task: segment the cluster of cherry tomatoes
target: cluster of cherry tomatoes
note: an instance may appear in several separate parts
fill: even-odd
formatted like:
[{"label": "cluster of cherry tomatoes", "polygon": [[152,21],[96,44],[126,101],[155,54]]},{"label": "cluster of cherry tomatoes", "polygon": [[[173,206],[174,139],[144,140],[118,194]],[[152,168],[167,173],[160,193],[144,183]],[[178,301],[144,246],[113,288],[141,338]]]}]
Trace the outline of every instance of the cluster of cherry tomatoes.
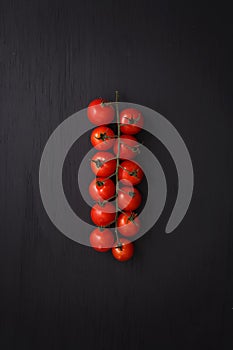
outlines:
[{"label": "cluster of cherry tomatoes", "polygon": [[[124,261],[128,260],[133,256],[134,250],[133,244],[128,238],[136,235],[140,228],[140,221],[135,211],[140,206],[142,198],[141,194],[135,186],[142,181],[144,174],[138,163],[132,161],[136,156],[139,151],[139,144],[134,135],[141,131],[143,124],[143,116],[139,110],[131,108],[124,109],[118,115],[120,126],[120,135],[115,133],[107,124],[114,123],[116,111],[112,104],[99,97],[90,103],[87,110],[87,115],[91,123],[97,126],[91,133],[91,142],[97,152],[91,159],[91,168],[96,177],[94,178],[89,187],[89,192],[91,197],[95,202],[91,210],[91,218],[97,228],[92,231],[90,235],[90,245],[96,250],[100,252],[105,252],[112,249],[112,253],[115,258],[120,261]],[[107,227],[115,223],[116,231],[116,235]],[[112,204],[112,199],[115,199],[117,207]]]}]

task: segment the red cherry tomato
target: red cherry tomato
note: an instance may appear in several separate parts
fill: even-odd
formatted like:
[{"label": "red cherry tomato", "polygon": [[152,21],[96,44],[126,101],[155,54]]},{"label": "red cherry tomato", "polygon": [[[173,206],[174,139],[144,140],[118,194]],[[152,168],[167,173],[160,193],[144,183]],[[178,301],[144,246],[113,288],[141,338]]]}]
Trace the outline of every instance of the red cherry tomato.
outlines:
[{"label": "red cherry tomato", "polygon": [[140,183],[142,181],[144,174],[142,170],[138,164],[129,160],[130,161],[123,161],[120,165],[118,173],[119,179],[120,181],[121,179],[122,183],[127,185],[129,181],[132,185],[136,185]]},{"label": "red cherry tomato", "polygon": [[122,238],[121,237],[118,244],[117,241],[112,249],[112,253],[115,259],[116,259],[123,262],[128,260],[131,259],[134,253],[134,247],[133,243],[126,239]]},{"label": "red cherry tomato", "polygon": [[[131,159],[135,158],[139,151],[139,145],[136,138],[130,135],[121,135],[120,140],[120,158],[125,159]],[[114,146],[113,150],[116,155],[118,154],[118,140],[116,140],[114,144]]]},{"label": "red cherry tomato", "polygon": [[126,212],[119,215],[117,223],[118,226],[118,230],[122,235],[127,237],[136,235],[138,232],[140,228],[140,223],[139,219],[134,212]]},{"label": "red cherry tomato", "polygon": [[113,174],[116,170],[116,162],[115,155],[109,152],[97,152],[93,157],[91,161],[91,168],[95,175],[99,177],[107,177]]},{"label": "red cherry tomato", "polygon": [[91,142],[94,147],[98,150],[100,151],[104,151],[109,149],[113,146],[115,137],[113,130],[106,126],[100,126],[93,130],[91,136]]},{"label": "red cherry tomato", "polygon": [[95,225],[104,227],[109,225],[114,222],[115,218],[115,208],[111,203],[107,202],[107,203],[96,204],[92,207],[91,212],[91,218],[93,222]]},{"label": "red cherry tomato", "polygon": [[138,110],[133,108],[130,108],[123,110],[120,114],[121,132],[125,134],[136,134],[141,131],[142,125],[143,127],[144,119],[142,113]]},{"label": "red cherry tomato", "polygon": [[114,236],[111,230],[107,229],[97,228],[95,229],[94,229],[90,235],[90,243],[93,248],[97,251],[101,252],[105,252],[112,248],[114,243]]},{"label": "red cherry tomato", "polygon": [[98,125],[108,124],[112,122],[114,118],[115,112],[115,111],[112,105],[106,104],[106,100],[102,98],[98,98],[94,100],[88,105],[87,114],[87,115],[91,123]]},{"label": "red cherry tomato", "polygon": [[140,206],[142,199],[140,192],[139,193],[138,189],[130,187],[123,187],[119,189],[118,196],[118,205],[120,209],[127,211],[131,211],[135,210]]},{"label": "red cherry tomato", "polygon": [[89,193],[93,200],[97,201],[101,201],[108,200],[114,196],[115,194],[115,186],[114,182],[110,179],[106,179],[101,177],[97,178],[95,178],[91,183],[89,187]]}]

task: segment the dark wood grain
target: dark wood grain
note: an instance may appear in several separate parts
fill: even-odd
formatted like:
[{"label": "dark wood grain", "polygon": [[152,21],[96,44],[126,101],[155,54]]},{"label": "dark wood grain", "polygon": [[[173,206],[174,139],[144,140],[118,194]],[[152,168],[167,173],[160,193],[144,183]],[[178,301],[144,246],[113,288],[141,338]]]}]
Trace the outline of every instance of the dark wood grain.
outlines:
[{"label": "dark wood grain", "polygon": [[[232,349],[232,215],[231,185],[233,172],[231,159],[232,147],[232,22],[229,8],[223,3],[209,6],[190,1],[185,4],[163,1],[49,1],[11,1],[0,1],[0,104],[1,204],[0,269],[1,273],[0,306],[1,349],[136,349]],[[176,193],[176,173],[170,157],[162,147],[151,139],[151,146],[165,168],[169,189],[165,211],[154,228],[136,243],[136,254],[134,259],[126,264],[121,264],[113,260],[110,253],[100,255],[89,248],[70,241],[53,226],[45,212],[40,198],[38,184],[38,170],[41,154],[49,135],[65,118],[86,106],[90,100],[100,95],[112,99],[116,88],[121,92],[121,100],[149,106],[166,116],[181,133],[191,154],[195,175],[195,190],[190,208],[184,220],[174,234],[165,236],[164,231]],[[70,165],[65,181],[67,191],[73,191],[76,161]]]}]

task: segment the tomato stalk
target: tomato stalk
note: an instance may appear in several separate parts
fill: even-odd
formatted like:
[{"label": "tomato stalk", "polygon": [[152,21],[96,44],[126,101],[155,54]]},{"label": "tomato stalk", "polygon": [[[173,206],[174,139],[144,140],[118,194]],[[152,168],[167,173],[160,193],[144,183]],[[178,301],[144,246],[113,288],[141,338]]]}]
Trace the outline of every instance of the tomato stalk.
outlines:
[{"label": "tomato stalk", "polygon": [[140,149],[139,151],[140,145],[134,146],[130,146],[123,142],[119,142],[125,145],[123,146],[127,147],[126,148],[131,150],[136,153],[140,153]]},{"label": "tomato stalk", "polygon": [[117,194],[115,194],[115,195],[111,197],[106,200],[105,200],[101,202],[106,202],[104,203],[111,201],[111,200],[116,198],[117,196]]},{"label": "tomato stalk", "polygon": [[120,162],[120,119],[118,101],[119,103],[119,92],[115,90],[116,113],[117,123],[117,143],[118,143],[116,159],[116,199],[115,204],[116,208],[115,225],[115,231],[116,239],[118,246],[120,246],[120,242],[118,233],[117,224],[118,217],[118,213],[120,209],[118,205],[118,199],[119,185],[118,174]]}]

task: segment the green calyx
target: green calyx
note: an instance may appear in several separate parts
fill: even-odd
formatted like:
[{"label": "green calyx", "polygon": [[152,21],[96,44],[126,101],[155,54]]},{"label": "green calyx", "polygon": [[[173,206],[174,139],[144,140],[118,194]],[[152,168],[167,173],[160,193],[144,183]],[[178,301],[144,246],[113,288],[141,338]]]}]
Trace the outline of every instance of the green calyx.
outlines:
[{"label": "green calyx", "polygon": [[129,191],[128,193],[130,197],[134,198],[136,194],[134,193],[136,192],[133,192]]},{"label": "green calyx", "polygon": [[116,248],[120,249],[122,252],[122,246],[123,246],[121,242],[118,242],[118,243]]},{"label": "green calyx", "polygon": [[95,136],[96,139],[100,140],[105,141],[110,138],[106,133],[100,133],[100,136],[98,137]]},{"label": "green calyx", "polygon": [[97,202],[100,207],[104,207],[108,201],[99,201]]},{"label": "green calyx", "polygon": [[139,177],[137,176],[138,174],[138,169],[136,169],[132,171],[129,171],[129,175],[135,177]]},{"label": "green calyx", "polygon": [[135,124],[139,121],[141,116],[140,115],[139,113],[138,116],[135,120],[133,117],[129,118],[128,117],[129,123],[130,124],[132,125]]},{"label": "green calyx", "polygon": [[94,162],[97,168],[99,168],[103,166],[103,164],[100,159],[96,159],[98,160],[92,160],[92,162]]},{"label": "green calyx", "polygon": [[128,218],[127,220],[130,222],[131,222],[135,224],[135,221],[134,221],[137,215],[137,214],[132,212]]}]

